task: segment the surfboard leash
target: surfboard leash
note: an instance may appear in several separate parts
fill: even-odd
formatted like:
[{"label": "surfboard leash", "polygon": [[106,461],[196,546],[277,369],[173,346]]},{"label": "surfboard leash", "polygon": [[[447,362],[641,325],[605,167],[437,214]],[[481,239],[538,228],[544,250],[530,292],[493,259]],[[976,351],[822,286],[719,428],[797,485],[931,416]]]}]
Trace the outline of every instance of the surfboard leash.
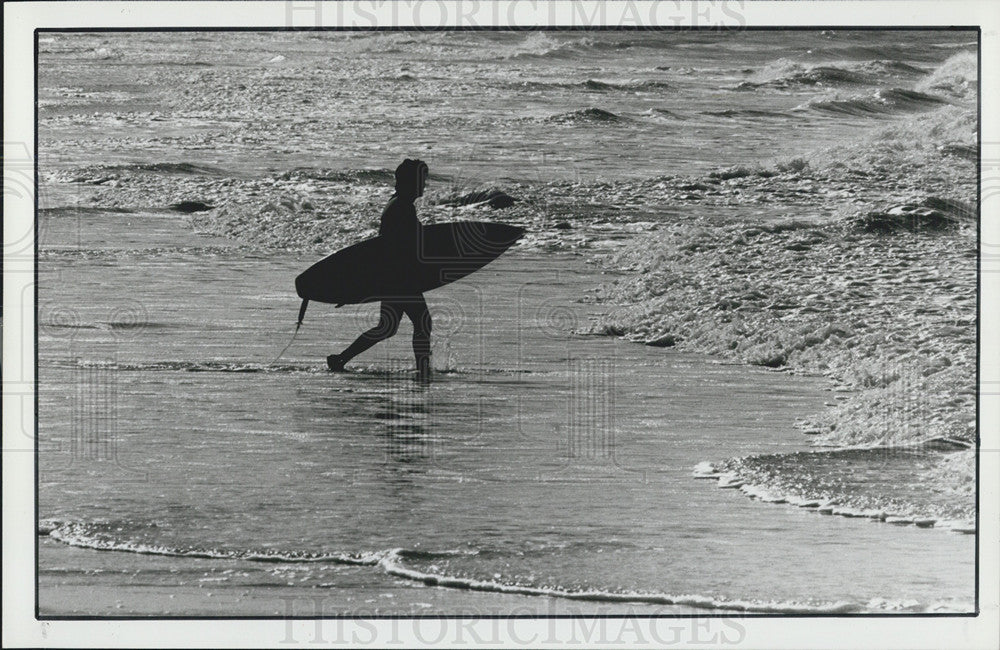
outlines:
[{"label": "surfboard leash", "polygon": [[276,363],[282,356],[292,345],[302,324],[309,300],[308,299],[304,299],[301,305],[295,329],[289,342],[279,353],[272,363],[272,364]]}]

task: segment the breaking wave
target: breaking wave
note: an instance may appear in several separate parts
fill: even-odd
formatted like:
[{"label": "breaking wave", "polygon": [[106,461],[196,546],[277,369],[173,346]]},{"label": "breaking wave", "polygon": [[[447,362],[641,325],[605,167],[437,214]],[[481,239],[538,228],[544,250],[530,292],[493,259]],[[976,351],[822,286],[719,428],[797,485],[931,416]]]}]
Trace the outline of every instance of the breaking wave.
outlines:
[{"label": "breaking wave", "polygon": [[976,56],[973,52],[962,51],[950,57],[930,74],[916,85],[916,89],[920,91],[931,91],[944,94],[956,98],[965,98],[976,93],[978,89],[978,61]]},{"label": "breaking wave", "polygon": [[598,91],[645,91],[669,88],[671,85],[664,81],[656,80],[635,81],[623,83],[611,82],[590,79],[580,84],[586,89]]},{"label": "breaking wave", "polygon": [[737,119],[741,118],[776,119],[794,119],[800,116],[780,111],[774,111],[751,109],[728,109],[719,111],[706,111],[702,112],[703,115]]},{"label": "breaking wave", "polygon": [[931,52],[935,49],[958,49],[973,48],[977,45],[974,41],[962,43],[925,44],[918,41],[905,44],[901,43],[828,45],[822,47],[814,48],[814,54],[825,58],[839,60],[903,60],[933,61],[935,57]]},{"label": "breaking wave", "polygon": [[861,72],[834,66],[819,66],[811,68],[804,68],[801,64],[786,63],[774,68],[766,68],[757,75],[758,80],[746,81],[740,83],[733,89],[738,90],[754,90],[760,88],[788,88],[796,86],[827,86],[872,83],[875,78]]},{"label": "breaking wave", "polygon": [[521,80],[510,82],[509,86],[517,89],[532,90],[566,89],[571,90],[581,89],[596,92],[633,92],[652,91],[672,88],[671,84],[665,81],[653,79],[641,80],[633,80],[622,82],[615,82],[596,79],[588,79],[580,82],[556,82],[537,80]]},{"label": "breaking wave", "polygon": [[857,96],[844,99],[814,99],[793,109],[797,111],[811,110],[822,113],[860,117],[884,116],[927,111],[949,103],[946,99],[914,90],[891,88],[876,91],[873,95]]},{"label": "breaking wave", "polygon": [[603,109],[592,107],[571,112],[554,115],[546,118],[546,121],[558,123],[584,123],[589,122],[618,123],[627,120],[619,115]]},{"label": "breaking wave", "polygon": [[596,41],[590,38],[561,41],[544,32],[534,32],[514,47],[512,51],[502,54],[503,58],[515,59],[530,58],[568,58],[581,51],[589,49]]},{"label": "breaking wave", "polygon": [[631,603],[690,607],[699,609],[774,614],[833,614],[859,612],[920,611],[964,611],[971,608],[963,603],[942,603],[922,604],[915,601],[903,601],[875,598],[865,602],[838,601],[834,602],[767,601],[695,594],[672,594],[664,592],[616,591],[594,588],[569,588],[508,582],[498,578],[484,579],[454,576],[415,568],[406,562],[462,555],[478,555],[476,549],[447,549],[440,551],[412,550],[399,548],[354,552],[214,548],[191,546],[172,546],[121,536],[131,531],[140,537],[151,528],[155,533],[156,525],[127,522],[87,523],[43,520],[38,523],[38,534],[71,546],[95,550],[181,558],[284,564],[333,564],[376,568],[391,576],[438,588],[606,603]]},{"label": "breaking wave", "polygon": [[755,73],[752,78],[735,86],[734,90],[755,90],[759,88],[789,89],[794,87],[829,86],[873,85],[889,79],[911,79],[929,73],[927,69],[900,61],[886,60],[874,60],[855,63],[833,63],[812,66],[786,59],[781,59],[764,67]]}]

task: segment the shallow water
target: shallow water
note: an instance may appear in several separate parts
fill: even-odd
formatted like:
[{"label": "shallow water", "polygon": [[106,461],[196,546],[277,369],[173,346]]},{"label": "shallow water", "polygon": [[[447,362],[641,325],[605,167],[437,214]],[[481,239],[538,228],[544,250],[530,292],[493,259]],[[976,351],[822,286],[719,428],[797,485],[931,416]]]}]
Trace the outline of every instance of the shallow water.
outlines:
[{"label": "shallow water", "polygon": [[[547,610],[532,599],[586,594],[598,606],[660,605],[664,611],[690,611],[690,605],[778,611],[869,607],[877,597],[918,608],[971,601],[972,538],[816,515],[800,509],[759,504],[691,477],[692,468],[703,459],[806,449],[807,440],[791,427],[795,418],[818,407],[827,394],[823,382],[730,365],[621,341],[572,335],[595,310],[584,299],[599,277],[577,257],[512,252],[476,275],[427,296],[435,320],[435,379],[427,386],[413,380],[406,324],[396,338],[361,357],[349,374],[323,371],[323,357],[374,319],[374,307],[311,307],[300,335],[281,361],[273,359],[289,335],[297,307],[291,280],[312,258],[251,254],[191,235],[178,219],[136,214],[124,259],[87,257],[98,242],[107,254],[122,217],[89,215],[80,229],[64,220],[48,224],[40,268],[40,513],[63,524],[50,537],[79,546],[172,556],[148,560],[76,558],[46,543],[42,574],[42,612],[89,611],[58,599],[87,580],[126,594],[143,587],[162,593],[200,586],[223,598],[201,608],[188,599],[169,605],[172,612],[274,613],[283,591],[334,589],[338,612],[362,606],[375,589],[378,612],[453,611],[458,603],[427,595],[426,581],[454,579],[453,586],[504,592],[461,604],[500,613],[515,605]],[[137,598],[108,613],[156,613],[164,604]],[[167,252],[144,253],[154,242]]]}]

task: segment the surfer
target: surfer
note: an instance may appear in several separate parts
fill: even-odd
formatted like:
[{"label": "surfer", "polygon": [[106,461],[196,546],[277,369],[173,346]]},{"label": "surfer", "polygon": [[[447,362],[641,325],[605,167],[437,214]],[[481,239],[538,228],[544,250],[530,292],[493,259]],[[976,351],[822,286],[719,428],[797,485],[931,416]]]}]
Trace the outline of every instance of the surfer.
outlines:
[{"label": "surfer", "polygon": [[[421,225],[416,214],[414,200],[423,195],[429,168],[423,161],[406,159],[395,169],[395,192],[381,216],[379,235],[387,240],[387,258],[384,262],[388,268],[396,268],[401,275],[417,261]],[[378,343],[395,335],[403,314],[407,314],[413,325],[413,347],[418,375],[422,378],[430,378],[430,350],[431,317],[423,294],[405,295],[382,301],[380,307],[380,319],[374,327],[364,332],[345,351],[326,357],[330,371],[343,371],[346,363]]]}]

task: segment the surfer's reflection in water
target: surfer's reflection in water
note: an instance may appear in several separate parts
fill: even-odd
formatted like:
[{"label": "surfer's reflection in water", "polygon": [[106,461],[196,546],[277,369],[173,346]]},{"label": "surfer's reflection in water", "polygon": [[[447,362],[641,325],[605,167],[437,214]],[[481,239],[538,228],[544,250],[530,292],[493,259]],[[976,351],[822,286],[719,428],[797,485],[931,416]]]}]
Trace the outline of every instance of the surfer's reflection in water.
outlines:
[{"label": "surfer's reflection in water", "polygon": [[[386,239],[388,255],[385,264],[389,267],[397,266],[403,274],[407,267],[411,268],[418,254],[419,238],[421,225],[417,217],[414,203],[415,199],[423,195],[429,168],[423,161],[406,159],[395,170],[395,192],[381,216],[379,235]],[[408,295],[381,301],[379,321],[374,327],[361,334],[352,344],[341,353],[327,356],[327,364],[331,371],[343,371],[346,363],[381,341],[392,337],[397,331],[403,314],[407,314],[413,325],[413,348],[418,376],[423,379],[430,378],[430,338],[432,321],[426,302],[422,294]]]}]

